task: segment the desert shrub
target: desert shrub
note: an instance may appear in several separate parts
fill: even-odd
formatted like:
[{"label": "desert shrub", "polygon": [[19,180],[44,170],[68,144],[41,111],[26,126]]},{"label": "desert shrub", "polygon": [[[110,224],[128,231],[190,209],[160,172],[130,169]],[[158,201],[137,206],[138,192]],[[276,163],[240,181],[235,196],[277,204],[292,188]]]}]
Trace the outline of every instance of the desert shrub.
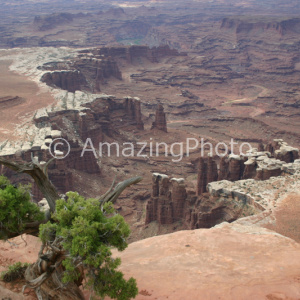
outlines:
[{"label": "desert shrub", "polygon": [[31,264],[18,262],[14,264],[9,266],[8,269],[8,270],[2,272],[0,276],[1,280],[2,280],[5,282],[11,282],[16,280],[23,279],[24,277],[25,272],[27,268],[27,267]]},{"label": "desert shrub", "polygon": [[2,175],[0,177],[0,189],[4,189],[6,186],[10,184],[9,179]]},{"label": "desert shrub", "polygon": [[35,203],[31,202],[30,195],[28,190],[28,186],[21,185],[17,187],[13,186],[4,176],[0,176],[0,191],[0,239],[4,239],[8,233],[8,235],[14,233],[22,233],[27,223],[35,221],[39,221],[43,220],[44,216],[40,211],[38,207]]}]

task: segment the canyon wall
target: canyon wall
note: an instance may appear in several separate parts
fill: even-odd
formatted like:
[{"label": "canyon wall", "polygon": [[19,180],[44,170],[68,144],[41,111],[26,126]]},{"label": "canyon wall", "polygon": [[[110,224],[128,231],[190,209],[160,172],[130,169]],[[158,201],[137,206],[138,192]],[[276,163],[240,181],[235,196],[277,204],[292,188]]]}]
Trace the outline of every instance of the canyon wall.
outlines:
[{"label": "canyon wall", "polygon": [[[146,227],[150,222],[157,222],[158,225],[167,225],[179,223],[187,229],[205,228],[209,228],[225,221],[230,222],[238,219],[243,215],[250,215],[257,211],[259,211],[263,208],[254,205],[253,201],[244,201],[247,197],[242,193],[228,193],[228,195],[221,195],[209,194],[197,196],[195,192],[191,190],[187,190],[184,178],[170,178],[166,174],[153,173],[152,180],[152,192],[151,199],[147,202],[145,223]],[[250,203],[246,207],[245,203]]]},{"label": "canyon wall", "polygon": [[207,184],[216,181],[226,180],[233,181],[237,181],[243,179],[267,180],[271,177],[282,175],[282,169],[285,164],[292,163],[299,158],[299,149],[290,146],[281,139],[275,139],[273,142],[266,145],[259,144],[258,147],[248,151],[246,155],[233,155],[233,154],[219,158],[200,158],[198,164],[197,190],[197,194],[200,195],[207,192]]},{"label": "canyon wall", "polygon": [[[57,159],[49,166],[49,177],[60,193],[65,193],[68,191],[77,189],[73,180],[73,172],[78,172],[95,176],[103,176],[100,166],[98,157],[95,157],[91,147],[98,150],[99,143],[105,143],[111,139],[118,138],[122,139],[122,134],[118,128],[135,128],[138,130],[143,130],[144,126],[142,119],[140,99],[129,97],[122,99],[106,96],[102,96],[90,102],[85,103],[78,107],[68,108],[68,101],[63,104],[62,110],[52,111],[42,110],[36,114],[34,121],[36,133],[32,142],[26,142],[19,148],[10,145],[9,143],[2,145],[1,155],[9,160],[31,162],[31,155],[38,157],[41,162],[50,160],[55,152],[56,139],[60,142],[62,138],[69,143],[69,149],[58,147],[59,151],[64,151],[63,155],[69,150],[69,154],[63,160]],[[29,176],[15,174],[14,172],[0,165],[0,174],[6,175],[15,183],[25,183],[29,182],[33,183],[32,190],[33,198],[38,201],[43,197]],[[80,99],[81,94],[77,94],[68,93]],[[108,150],[104,148],[102,155],[106,155]],[[87,142],[89,138],[90,143]]]},{"label": "canyon wall", "polygon": [[[272,153],[267,151],[259,152],[257,148],[250,149],[245,156],[231,155],[226,157],[222,157],[218,164],[216,159],[210,156],[207,158],[200,158],[198,164],[198,171],[196,185],[196,193],[192,190],[187,190],[184,179],[169,178],[166,174],[153,173],[152,180],[152,195],[146,206],[146,215],[145,224],[147,225],[154,221],[161,225],[173,224],[177,222],[182,222],[186,228],[194,229],[197,228],[209,228],[217,224],[225,221],[232,222],[243,216],[255,214],[257,212],[265,210],[269,205],[266,201],[262,204],[260,195],[256,197],[252,196],[252,187],[256,194],[258,189],[254,187],[262,182],[275,181],[276,177],[286,175],[294,174],[300,170],[299,150],[288,145],[280,139],[277,139],[265,146],[259,145],[259,150],[272,149]],[[280,160],[279,157],[286,160]]]},{"label": "canyon wall", "polygon": [[122,80],[122,75],[116,62],[112,58],[100,56],[94,56],[88,51],[80,51],[78,57],[73,59],[58,63],[56,62],[46,64],[40,67],[41,70],[49,70],[52,72],[47,72],[41,77],[41,81],[46,83],[47,85],[69,91],[69,92],[82,91],[96,93],[101,91],[101,84],[105,84],[105,82],[108,78],[113,77]]}]

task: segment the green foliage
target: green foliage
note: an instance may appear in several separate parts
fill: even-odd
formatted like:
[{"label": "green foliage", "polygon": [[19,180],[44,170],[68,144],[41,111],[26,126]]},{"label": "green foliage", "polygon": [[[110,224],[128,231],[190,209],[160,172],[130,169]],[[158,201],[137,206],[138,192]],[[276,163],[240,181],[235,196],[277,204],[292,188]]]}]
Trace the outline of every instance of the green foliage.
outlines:
[{"label": "green foliage", "polygon": [[24,228],[26,223],[43,220],[44,216],[40,211],[37,205],[30,201],[30,195],[28,191],[28,186],[23,186],[21,185],[17,188],[10,184],[7,178],[0,176],[0,191],[0,239],[5,237],[5,233],[21,233]]},{"label": "green foliage", "polygon": [[112,203],[106,203],[101,207],[98,199],[86,199],[73,192],[67,193],[68,198],[66,201],[61,199],[56,202],[56,211],[53,217],[54,223],[48,223],[40,226],[40,237],[44,243],[52,241],[57,237],[61,238],[63,247],[68,254],[67,258],[62,262],[65,269],[63,280],[64,283],[77,280],[79,276],[78,266],[83,266],[87,279],[86,288],[90,289],[97,296],[102,298],[108,296],[114,299],[123,300],[127,300],[135,297],[138,292],[135,279],[131,278],[128,281],[124,279],[123,274],[116,270],[121,263],[121,260],[112,258],[111,248],[115,248],[122,252],[127,246],[126,238],[130,235],[130,228],[122,216],[115,213]]},{"label": "green foliage", "polygon": [[0,177],[0,188],[5,187],[5,186],[10,184],[9,180],[4,176],[2,174]]},{"label": "green foliage", "polygon": [[4,282],[11,282],[15,280],[22,279],[24,278],[24,274],[27,268],[30,264],[28,263],[24,263],[18,262],[14,264],[9,266],[8,270],[1,272],[0,277]]}]

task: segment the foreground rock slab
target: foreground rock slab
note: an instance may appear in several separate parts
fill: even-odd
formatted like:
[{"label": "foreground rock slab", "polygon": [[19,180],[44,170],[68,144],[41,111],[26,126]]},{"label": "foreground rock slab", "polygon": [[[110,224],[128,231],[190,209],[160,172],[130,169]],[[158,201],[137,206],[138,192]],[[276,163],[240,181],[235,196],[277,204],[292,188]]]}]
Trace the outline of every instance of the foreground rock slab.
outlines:
[{"label": "foreground rock slab", "polygon": [[[121,269],[127,277],[132,276],[137,279],[140,292],[136,299],[141,300],[167,299],[182,300],[187,299],[212,300],[216,299],[237,300],[248,300],[276,299],[295,300],[300,298],[300,244],[279,234],[264,228],[233,223],[224,223],[211,229],[201,229],[190,231],[182,231],[166,235],[154,237],[130,244],[128,248],[122,253],[114,253],[122,259]],[[17,261],[32,262],[36,259],[40,244],[38,238],[24,235],[27,245],[18,237],[10,241],[15,245],[2,242],[0,244],[1,271],[11,264]],[[0,284],[0,295],[20,299],[31,300],[35,298],[28,295],[22,296],[20,292],[21,287],[12,291]],[[89,299],[88,292],[85,299]]]},{"label": "foreground rock slab", "polygon": [[122,260],[122,271],[128,276],[134,276],[137,280],[140,292],[136,299],[140,300],[145,299],[179,299],[212,299],[244,299],[257,299],[300,299],[300,244],[276,233],[260,227],[224,223],[212,229],[202,229],[191,231],[182,231],[167,235],[154,237],[131,244],[123,253],[118,253]]}]

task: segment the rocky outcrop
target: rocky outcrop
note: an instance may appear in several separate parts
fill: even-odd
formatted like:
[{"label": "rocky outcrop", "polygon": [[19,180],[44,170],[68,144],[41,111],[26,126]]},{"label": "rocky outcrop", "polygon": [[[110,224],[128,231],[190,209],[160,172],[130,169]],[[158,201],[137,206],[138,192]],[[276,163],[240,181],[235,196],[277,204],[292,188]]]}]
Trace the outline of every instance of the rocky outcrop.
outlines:
[{"label": "rocky outcrop", "polygon": [[[208,228],[225,221],[231,222],[241,217],[241,215],[248,215],[252,213],[256,210],[253,206],[245,207],[245,200],[241,197],[238,199],[236,195],[231,194],[222,198],[207,194],[197,196],[195,192],[191,190],[187,190],[184,178],[170,178],[166,175],[157,173],[153,173],[152,180],[152,198],[147,202],[145,224],[147,225],[154,221],[161,225],[166,225],[180,222],[186,228],[192,229],[199,228]],[[253,201],[249,204],[253,205]]]},{"label": "rocky outcrop", "polygon": [[231,154],[227,157],[222,157],[217,163],[217,160],[210,157],[208,159],[200,158],[199,160],[197,178],[197,195],[201,195],[207,191],[207,184],[215,181],[228,180],[234,182],[243,179],[267,180],[271,177],[279,176],[284,172],[289,172],[287,168],[283,166],[286,163],[293,163],[299,158],[299,149],[290,146],[281,139],[276,139],[271,143],[269,143],[265,146],[260,143],[258,148],[253,148],[247,152],[247,154],[243,156]]},{"label": "rocky outcrop", "polygon": [[145,224],[149,224],[151,222],[156,221],[160,224],[171,224],[183,218],[185,202],[187,197],[186,189],[184,183],[184,179],[178,179],[174,178],[170,179],[167,175],[157,173],[153,173],[152,180],[152,197],[148,202],[146,208],[146,215]]},{"label": "rocky outcrop", "polygon": [[197,178],[197,195],[200,195],[206,192],[207,178],[207,164],[205,163],[203,158],[201,157],[199,161],[198,171]]},{"label": "rocky outcrop", "polygon": [[87,83],[85,78],[81,72],[77,71],[53,71],[55,72],[50,72],[46,73],[42,76],[40,80],[50,86],[66,90],[69,92],[73,92],[73,93],[78,90],[82,90],[84,86],[86,86]]},{"label": "rocky outcrop", "polygon": [[138,129],[143,130],[144,128],[144,124],[142,120],[141,107],[141,103],[140,99],[136,97],[134,98],[130,97],[126,97],[124,101],[124,108],[127,116],[134,121],[134,125],[136,125]]},{"label": "rocky outcrop", "polygon": [[228,165],[228,161],[226,157],[222,157],[219,164],[218,175],[218,181],[223,180],[227,178],[228,178],[228,172],[229,168]]},{"label": "rocky outcrop", "polygon": [[[210,157],[206,158],[200,157],[198,164],[198,169],[196,189],[196,197],[191,194],[186,194],[184,205],[179,211],[185,211],[182,219],[188,228],[208,228],[223,221],[231,222],[237,219],[242,215],[252,214],[256,210],[264,210],[266,207],[255,201],[253,197],[247,192],[244,189],[255,184],[256,180],[268,182],[269,179],[278,177],[283,174],[295,174],[299,168],[299,159],[287,164],[286,162],[275,158],[267,151],[260,152],[255,148],[247,152],[246,156],[240,156],[231,154],[227,157],[222,157],[217,168],[217,158]],[[272,144],[272,148],[277,149],[280,146],[276,153],[281,153],[288,150],[296,157],[297,149],[288,146],[280,140],[275,140]],[[172,214],[174,222],[177,219],[174,208],[174,201],[172,201],[173,205],[169,209]],[[158,185],[153,186],[153,195],[157,195]],[[147,220],[159,220],[155,217],[155,213],[151,213],[154,219],[150,218]],[[231,184],[239,183],[236,188],[231,188]],[[172,200],[174,195],[180,194],[177,192],[171,195]],[[249,209],[245,209],[247,203]],[[165,203],[171,204],[170,201]],[[279,146],[275,143],[281,144]]]},{"label": "rocky outcrop", "polygon": [[172,204],[173,212],[173,219],[174,221],[178,221],[183,219],[184,215],[185,200],[187,199],[187,193],[185,185],[185,180],[182,178],[178,179],[176,178],[172,178],[171,181],[172,188],[171,193]]},{"label": "rocky outcrop", "polygon": [[247,160],[249,161],[244,162],[244,172],[242,178],[243,179],[255,178],[256,176],[256,171],[258,166],[256,160],[251,158]]},{"label": "rocky outcrop", "polygon": [[295,148],[290,146],[282,140],[275,140],[275,141],[277,145],[277,150],[275,150],[275,158],[286,162],[286,163],[290,163],[293,162],[299,158],[299,149]]},{"label": "rocky outcrop", "polygon": [[258,152],[262,152],[265,151],[265,148],[263,143],[259,143],[258,146]]},{"label": "rocky outcrop", "polygon": [[71,92],[80,91],[84,91],[93,93],[97,93],[101,91],[101,85],[106,83],[107,78],[114,77],[122,81],[122,75],[116,62],[110,57],[106,57],[102,55],[93,55],[91,51],[83,50],[79,52],[78,56],[73,59],[62,62],[54,62],[48,63],[40,67],[41,70],[49,70],[52,72],[47,72],[41,77],[41,81],[46,83],[47,85],[60,88]]},{"label": "rocky outcrop", "polygon": [[92,55],[92,52],[88,53],[82,53],[73,63],[72,67],[84,74],[84,75],[87,80],[89,88],[87,91],[91,91],[93,93],[99,92],[101,89],[101,85],[106,83],[106,82],[111,76],[117,79],[122,80],[122,74],[120,70],[116,61],[110,57],[108,57],[101,55]]},{"label": "rocky outcrop", "polygon": [[281,175],[282,173],[281,167],[275,166],[271,167],[265,168],[258,168],[256,171],[256,175],[255,179],[260,180],[266,180],[270,178],[271,177],[276,177]]},{"label": "rocky outcrop", "polygon": [[184,97],[194,100],[199,100],[199,97],[195,95],[191,92],[188,90],[181,90],[181,95]]},{"label": "rocky outcrop", "polygon": [[217,180],[218,178],[218,168],[216,163],[214,159],[210,156],[208,159],[207,166],[207,183],[209,183]]},{"label": "rocky outcrop", "polygon": [[[129,97],[125,99],[116,99],[112,96],[94,95],[94,100],[90,98],[85,99],[84,93],[80,92],[74,93],[67,93],[64,101],[60,110],[45,109],[37,112],[34,119],[35,125],[30,128],[33,140],[14,144],[8,142],[0,144],[0,155],[6,157],[11,160],[31,161],[31,154],[38,157],[40,161],[47,161],[52,158],[52,154],[60,152],[62,156],[70,152],[63,160],[55,160],[49,167],[49,177],[60,193],[65,193],[71,190],[78,190],[74,183],[74,172],[82,172],[86,174],[99,175],[103,175],[99,166],[99,158],[105,156],[108,152],[108,148],[104,147],[99,151],[99,144],[116,137],[122,138],[119,128],[123,130],[126,125],[129,129],[133,125],[139,129],[143,129],[140,99]],[[32,182],[31,178],[21,175],[17,175],[13,172],[1,166],[0,173],[8,176],[14,182],[18,182],[25,183]],[[34,183],[31,191],[36,201],[43,197]],[[65,142],[62,147],[59,143],[55,149],[55,139],[63,139],[70,145],[69,150]],[[161,212],[161,219],[163,220],[166,213]]]},{"label": "rocky outcrop", "polygon": [[244,163],[243,158],[237,155],[230,155],[229,158],[229,172],[228,176],[230,181],[235,181],[239,180],[242,176],[244,167]]},{"label": "rocky outcrop", "polygon": [[207,184],[214,181],[217,181],[219,176],[218,175],[218,170],[216,162],[212,157],[210,157],[206,160],[201,157],[199,160],[198,170],[197,179],[197,195],[199,196],[206,192],[207,192]]},{"label": "rocky outcrop", "polygon": [[167,132],[167,128],[166,115],[164,111],[164,108],[160,103],[157,107],[155,115],[155,120],[152,124],[152,128],[150,129],[157,129],[162,131]]}]

